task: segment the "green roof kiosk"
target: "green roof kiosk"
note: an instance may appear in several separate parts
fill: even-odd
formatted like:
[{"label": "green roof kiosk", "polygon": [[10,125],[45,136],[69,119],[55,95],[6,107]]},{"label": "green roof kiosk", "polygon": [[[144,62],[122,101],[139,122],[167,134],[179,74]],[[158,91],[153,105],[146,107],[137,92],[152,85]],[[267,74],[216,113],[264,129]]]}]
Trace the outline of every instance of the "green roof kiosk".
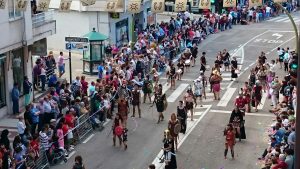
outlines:
[{"label": "green roof kiosk", "polygon": [[108,37],[102,34],[95,31],[95,28],[93,28],[93,31],[89,32],[89,33],[82,36],[83,37],[88,38],[89,42],[88,49],[83,51],[83,73],[86,74],[93,75],[97,75],[98,73],[98,66],[105,60],[104,47],[104,41],[108,39]]}]

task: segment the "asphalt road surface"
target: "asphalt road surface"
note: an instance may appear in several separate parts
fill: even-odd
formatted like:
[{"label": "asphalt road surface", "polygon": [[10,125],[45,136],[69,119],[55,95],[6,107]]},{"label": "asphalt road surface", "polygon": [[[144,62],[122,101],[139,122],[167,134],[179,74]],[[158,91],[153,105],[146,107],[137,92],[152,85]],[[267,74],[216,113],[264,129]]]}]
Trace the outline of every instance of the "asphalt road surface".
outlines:
[{"label": "asphalt road surface", "polygon": [[[207,99],[203,101],[204,106],[195,108],[195,114],[193,122],[188,119],[188,126],[186,135],[180,134],[179,148],[177,154],[177,161],[178,169],[251,169],[260,168],[257,158],[259,157],[267,145],[268,139],[265,133],[265,129],[271,124],[274,117],[268,112],[271,103],[264,94],[258,113],[248,113],[245,118],[246,121],[245,126],[247,139],[237,143],[235,147],[236,156],[236,160],[224,160],[223,154],[224,150],[224,143],[223,130],[229,119],[230,113],[233,109],[233,101],[244,82],[248,80],[249,70],[262,50],[267,53],[268,61],[277,57],[276,50],[278,46],[283,47],[290,47],[290,49],[295,49],[295,39],[291,24],[287,22],[273,21],[251,24],[247,26],[238,25],[227,31],[211,35],[199,45],[199,54],[205,51],[207,54],[208,65],[212,65],[218,51],[225,49],[229,50],[231,55],[237,57],[241,70],[238,81],[230,82],[230,72],[223,72],[222,88],[220,101],[213,100],[213,96],[207,88]],[[80,155],[84,158],[84,162],[87,169],[146,169],[149,164],[155,163],[158,169],[164,166],[158,162],[162,145],[163,132],[167,127],[167,123],[171,113],[176,112],[176,108],[179,100],[181,100],[188,86],[193,80],[199,76],[199,56],[195,66],[185,73],[181,81],[176,81],[176,90],[172,90],[165,85],[167,79],[163,78],[159,81],[163,86],[169,102],[164,121],[157,125],[157,113],[155,108],[151,108],[149,102],[142,105],[142,118],[128,119],[128,149],[125,151],[118,147],[112,147],[112,135],[107,136],[111,128],[111,121],[107,124],[105,129],[101,132],[96,132],[83,143],[76,147],[74,152],[70,154],[69,161],[65,164],[58,164],[52,168],[61,169],[71,168],[74,162],[74,156]],[[277,72],[280,76],[284,75],[283,70],[276,66]],[[294,15],[299,15],[299,13],[294,13]],[[209,76],[208,71],[205,76]]]}]

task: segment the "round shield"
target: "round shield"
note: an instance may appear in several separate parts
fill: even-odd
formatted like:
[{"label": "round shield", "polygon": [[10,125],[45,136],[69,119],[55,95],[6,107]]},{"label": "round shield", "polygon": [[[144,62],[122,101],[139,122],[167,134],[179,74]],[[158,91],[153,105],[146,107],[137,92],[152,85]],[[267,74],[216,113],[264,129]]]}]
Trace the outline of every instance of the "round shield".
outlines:
[{"label": "round shield", "polygon": [[121,126],[117,126],[115,129],[115,133],[117,136],[121,136],[123,132],[123,128]]},{"label": "round shield", "polygon": [[181,130],[181,125],[180,124],[176,124],[174,127],[174,132],[175,134],[179,134]]}]

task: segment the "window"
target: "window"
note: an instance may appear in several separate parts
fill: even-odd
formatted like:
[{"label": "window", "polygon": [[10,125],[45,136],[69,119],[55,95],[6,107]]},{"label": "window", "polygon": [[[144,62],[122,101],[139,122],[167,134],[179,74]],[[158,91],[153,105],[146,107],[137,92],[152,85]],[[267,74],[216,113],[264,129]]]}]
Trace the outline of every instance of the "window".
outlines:
[{"label": "window", "polygon": [[198,2],[200,1],[196,0],[192,0],[192,7],[198,7]]},{"label": "window", "polygon": [[0,108],[6,105],[6,96],[5,81],[5,59],[4,57],[0,55]]},{"label": "window", "polygon": [[17,11],[15,7],[16,1],[18,0],[8,0],[8,7],[9,15],[9,19],[16,19],[22,16],[21,11]]},{"label": "window", "polygon": [[10,56],[12,59],[12,61],[13,77],[14,82],[17,82],[19,87],[20,92],[22,95],[23,91],[23,87],[24,73],[24,57],[23,48],[19,48],[21,49],[14,50],[10,52]]},{"label": "window", "polygon": [[92,57],[91,55],[91,60],[95,61],[96,60],[100,60],[101,53],[100,55],[101,52],[100,45],[92,45],[91,48],[92,48],[91,51]]}]

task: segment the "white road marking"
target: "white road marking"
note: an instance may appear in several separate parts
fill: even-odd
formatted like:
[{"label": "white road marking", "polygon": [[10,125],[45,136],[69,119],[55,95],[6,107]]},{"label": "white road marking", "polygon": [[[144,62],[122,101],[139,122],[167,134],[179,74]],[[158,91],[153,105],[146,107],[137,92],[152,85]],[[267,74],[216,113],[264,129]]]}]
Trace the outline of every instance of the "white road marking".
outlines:
[{"label": "white road marking", "polygon": [[94,137],[95,134],[91,134],[89,137],[82,142],[83,143],[85,144],[86,143],[93,137]]},{"label": "white road marking", "polygon": [[204,112],[194,112],[194,116],[201,116],[203,113]]},{"label": "white road marking", "polygon": [[[178,148],[180,148],[183,143],[191,133],[197,125],[205,116],[209,111],[211,107],[211,104],[204,112],[202,116],[198,119],[194,119],[194,121],[189,121],[188,119],[187,124],[187,128],[186,133],[187,134],[183,135],[182,136],[181,133],[179,138],[183,138],[178,141]],[[155,165],[157,169],[163,169],[165,165],[164,163],[159,163],[160,160],[157,158],[162,157],[163,153],[163,150],[160,150],[160,151],[152,163],[153,164]]]},{"label": "white road marking", "polygon": [[202,107],[199,105],[198,105],[193,109],[206,109],[210,107],[212,105],[202,105]]},{"label": "white road marking", "polygon": [[233,95],[236,90],[236,88],[228,88],[217,105],[217,106],[226,107],[228,103],[230,100],[230,99]]},{"label": "white road marking", "polygon": [[[295,23],[299,21],[299,19],[297,18],[293,18],[293,19]],[[288,20],[284,21],[285,22],[290,22],[289,17]]]},{"label": "white road marking", "polygon": [[283,18],[281,17],[278,17],[274,18],[267,20],[268,22],[272,21]]},{"label": "white road marking", "polygon": [[189,87],[189,84],[183,83],[179,85],[176,89],[167,99],[168,102],[175,102],[176,100],[186,88],[188,85]]},{"label": "white road marking", "polygon": [[229,76],[230,78],[231,74],[232,73],[222,73],[222,77],[224,77]]},{"label": "white road marking", "polygon": [[112,120],[108,119],[107,119],[105,123],[102,125],[105,126]]},{"label": "white road marking", "polygon": [[[270,113],[270,114],[255,113],[247,113],[244,115],[249,116],[254,116],[269,117],[276,117],[274,115]],[[213,109],[209,111],[211,112],[218,113],[227,114],[231,114],[232,112],[233,111],[220,110],[216,110]]]},{"label": "white road marking", "polygon": [[288,19],[289,21],[289,18],[282,18],[284,19],[279,19],[274,22],[280,22]]},{"label": "white road marking", "polygon": [[266,100],[267,96],[267,92],[265,93],[266,92],[262,92],[261,104],[258,105],[257,109],[262,110]]},{"label": "white road marking", "polygon": [[231,81],[231,78],[226,78],[228,77],[223,78],[222,76],[222,81]]},{"label": "white road marking", "polygon": [[274,50],[277,50],[277,48],[285,44],[291,40],[295,38],[295,36],[293,36],[293,37],[282,43],[276,47],[271,50],[272,53]]}]

